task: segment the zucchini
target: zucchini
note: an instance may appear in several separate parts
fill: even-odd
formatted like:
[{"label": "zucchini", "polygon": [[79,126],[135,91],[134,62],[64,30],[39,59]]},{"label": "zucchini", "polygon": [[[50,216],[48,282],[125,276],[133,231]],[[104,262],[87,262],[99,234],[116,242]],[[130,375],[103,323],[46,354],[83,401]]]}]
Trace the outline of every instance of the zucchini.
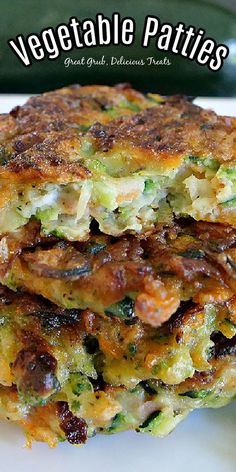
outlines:
[{"label": "zucchini", "polygon": [[106,173],[107,171],[107,167],[98,159],[94,159],[87,162],[85,162],[84,165],[89,168],[90,171],[94,171],[100,173]]},{"label": "zucchini", "polygon": [[134,311],[134,300],[127,296],[122,300],[116,303],[111,305],[107,308],[105,310],[105,314],[110,317],[117,317],[125,321],[133,321],[136,319]]},{"label": "zucchini", "polygon": [[88,125],[80,124],[78,128],[80,130],[78,131],[87,132],[88,131],[91,126],[92,125]]},{"label": "zucchini", "polygon": [[95,255],[102,251],[106,248],[106,244],[105,243],[93,242],[89,242],[86,246],[86,253],[93,255]]},{"label": "zucchini", "polygon": [[203,251],[198,249],[193,248],[189,248],[182,252],[178,253],[179,256],[190,259],[203,259],[205,255]]},{"label": "zucchini", "polygon": [[203,167],[210,170],[215,171],[217,171],[218,170],[220,166],[219,162],[215,159],[211,157],[205,157],[207,158],[191,155],[187,157],[187,161],[198,166]]},{"label": "zucchini", "polygon": [[[87,391],[93,391],[93,388],[91,383],[86,376],[80,373],[73,373],[70,375],[70,379],[69,379],[73,395],[79,396],[82,392]],[[77,403],[77,407],[79,406]]]},{"label": "zucchini", "polygon": [[118,432],[121,428],[122,430],[122,424],[125,423],[125,417],[123,413],[119,413],[117,414],[116,414],[112,421],[111,425],[108,429],[109,434],[110,433],[113,433]]},{"label": "zucchini", "polygon": [[147,419],[140,425],[138,429],[141,431],[141,430],[144,432],[151,432],[152,430],[153,424],[155,419],[160,418],[162,412],[161,410],[157,410],[149,415]]},{"label": "zucchini", "polygon": [[91,157],[95,152],[94,144],[90,141],[88,140],[83,140],[80,151],[81,151],[81,155],[85,157]]},{"label": "zucchini", "polygon": [[126,100],[122,100],[120,103],[121,108],[126,108],[132,110],[130,111],[139,112],[141,110],[140,106],[127,99]]},{"label": "zucchini", "polygon": [[61,269],[49,268],[51,267],[45,268],[42,272],[42,276],[50,278],[59,279],[72,279],[76,278],[76,279],[87,274],[91,272],[91,268],[89,264],[90,263],[85,262],[81,267],[76,267],[69,269]]},{"label": "zucchini", "polygon": [[131,343],[128,345],[128,349],[130,357],[133,357],[137,352],[137,346],[135,344]]},{"label": "zucchini", "polygon": [[154,191],[156,187],[156,186],[155,182],[151,179],[147,179],[145,182],[144,193],[150,193]]},{"label": "zucchini", "polygon": [[147,432],[155,436],[163,437],[170,433],[181,420],[188,414],[188,410],[179,411],[179,410],[176,411],[169,407],[166,407],[162,410],[158,410],[152,413],[143,423],[137,430],[139,432]]},{"label": "zucchini", "polygon": [[187,391],[183,393],[179,394],[179,396],[185,396],[194,399],[203,399],[207,397],[211,392],[210,390],[206,390],[202,389],[203,390],[193,390]]},{"label": "zucchini", "polygon": [[139,384],[145,391],[147,393],[150,395],[155,395],[157,393],[155,389],[151,387],[148,380],[143,380],[145,381],[141,381]]},{"label": "zucchini", "polygon": [[221,202],[220,205],[224,207],[228,207],[235,206],[236,204],[236,197],[234,197],[224,202]]}]

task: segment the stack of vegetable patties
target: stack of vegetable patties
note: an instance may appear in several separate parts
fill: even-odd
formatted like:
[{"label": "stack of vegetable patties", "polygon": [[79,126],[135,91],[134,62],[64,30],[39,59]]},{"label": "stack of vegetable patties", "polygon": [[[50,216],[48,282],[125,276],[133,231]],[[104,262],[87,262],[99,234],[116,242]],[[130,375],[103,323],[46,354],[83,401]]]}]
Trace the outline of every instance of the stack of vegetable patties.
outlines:
[{"label": "stack of vegetable patties", "polygon": [[183,97],[164,98],[154,94],[142,95],[126,84],[114,87],[96,86],[73,86],[32,98],[22,107],[17,107],[0,119],[0,179],[1,185],[0,210],[0,311],[0,413],[2,417],[21,424],[26,431],[29,442],[33,439],[46,441],[52,446],[63,440],[79,445],[97,433],[113,433],[128,429],[164,436],[194,408],[224,406],[236,396],[236,225],[236,119],[219,116],[196,106]]}]

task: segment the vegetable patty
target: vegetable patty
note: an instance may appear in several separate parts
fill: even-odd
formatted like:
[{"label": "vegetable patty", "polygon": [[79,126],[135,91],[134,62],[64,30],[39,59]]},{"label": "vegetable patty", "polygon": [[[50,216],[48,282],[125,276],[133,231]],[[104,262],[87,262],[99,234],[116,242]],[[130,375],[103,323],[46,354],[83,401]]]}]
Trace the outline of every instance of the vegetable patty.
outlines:
[{"label": "vegetable patty", "polygon": [[236,345],[235,302],[234,297],[227,302],[210,303],[204,306],[184,303],[171,319],[158,328],[151,327],[138,319],[130,324],[119,317],[110,317],[90,311],[61,309],[38,297],[22,294],[16,294],[0,286],[0,416],[21,425],[26,432],[28,444],[33,440],[46,441],[52,447],[65,440],[72,444],[82,444],[89,438],[99,433],[110,434],[129,429],[135,429],[139,432],[146,432],[159,436],[165,436],[194,408],[223,406],[233,399],[236,393]]},{"label": "vegetable patty", "polygon": [[115,238],[94,231],[88,242],[73,243],[58,239],[41,237],[39,223],[35,221],[16,231],[5,235],[0,241],[0,282],[14,290],[19,289],[41,295],[63,308],[91,309],[110,318],[118,318],[130,324],[135,323],[137,318],[152,326],[157,327],[170,318],[180,306],[182,302],[192,301],[203,306],[209,303],[228,301],[236,291],[236,228],[214,223],[196,222],[190,219],[180,219],[171,225],[156,227],[156,232],[143,240],[131,235]]},{"label": "vegetable patty", "polygon": [[171,221],[173,215],[189,215],[198,220],[236,224],[235,140],[236,136],[235,118],[222,117],[196,106],[179,96],[164,98],[154,94],[142,95],[126,84],[113,87],[97,86],[73,86],[31,98],[24,106],[14,108],[9,115],[2,115],[0,122],[0,182],[1,188],[0,211],[0,233],[12,231],[24,225],[34,216],[40,222],[42,235],[52,234],[71,241],[88,240],[91,222],[96,219],[102,232],[118,237],[125,233],[150,234],[158,223]]}]

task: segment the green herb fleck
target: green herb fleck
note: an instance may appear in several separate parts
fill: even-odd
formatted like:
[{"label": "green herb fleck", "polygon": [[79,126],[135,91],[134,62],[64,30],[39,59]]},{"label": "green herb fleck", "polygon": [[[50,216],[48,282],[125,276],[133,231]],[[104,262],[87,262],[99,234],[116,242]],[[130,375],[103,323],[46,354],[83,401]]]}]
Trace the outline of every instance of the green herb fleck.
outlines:
[{"label": "green herb fleck", "polygon": [[147,179],[145,182],[144,193],[150,193],[154,190],[156,186],[155,182],[151,179]]},{"label": "green herb fleck", "polygon": [[133,300],[129,297],[125,297],[124,299],[119,302],[116,303],[109,306],[109,307],[105,309],[105,314],[112,317],[112,316],[116,316],[124,320],[128,319],[128,320],[135,317],[134,310],[134,300]]},{"label": "green herb fleck", "polygon": [[71,388],[74,395],[79,396],[82,392],[87,391],[92,391],[92,385],[90,381],[85,376],[80,373],[74,373],[70,375],[70,378]]},{"label": "green herb fleck", "polygon": [[128,345],[128,350],[131,357],[133,357],[137,352],[137,346],[135,344],[131,343]]}]

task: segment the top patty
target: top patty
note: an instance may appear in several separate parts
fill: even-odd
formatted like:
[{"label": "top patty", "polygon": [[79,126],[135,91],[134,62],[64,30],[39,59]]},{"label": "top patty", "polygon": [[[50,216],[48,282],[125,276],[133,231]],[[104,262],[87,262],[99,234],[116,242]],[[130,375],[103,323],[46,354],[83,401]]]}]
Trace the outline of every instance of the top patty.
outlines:
[{"label": "top patty", "polygon": [[43,233],[56,235],[71,240],[83,240],[88,239],[91,219],[95,219],[104,233],[118,236],[126,232],[146,234],[154,229],[156,222],[168,222],[173,215],[189,215],[197,219],[236,224],[236,188],[235,149],[236,135],[235,118],[222,117],[189,103],[184,97],[176,96],[165,99],[157,95],[144,96],[127,85],[113,87],[97,86],[78,87],[73,86],[32,98],[22,107],[17,107],[8,115],[3,115],[0,121],[1,158],[0,177],[2,188],[0,203],[0,233],[7,232],[25,224],[33,215],[40,221]]}]

